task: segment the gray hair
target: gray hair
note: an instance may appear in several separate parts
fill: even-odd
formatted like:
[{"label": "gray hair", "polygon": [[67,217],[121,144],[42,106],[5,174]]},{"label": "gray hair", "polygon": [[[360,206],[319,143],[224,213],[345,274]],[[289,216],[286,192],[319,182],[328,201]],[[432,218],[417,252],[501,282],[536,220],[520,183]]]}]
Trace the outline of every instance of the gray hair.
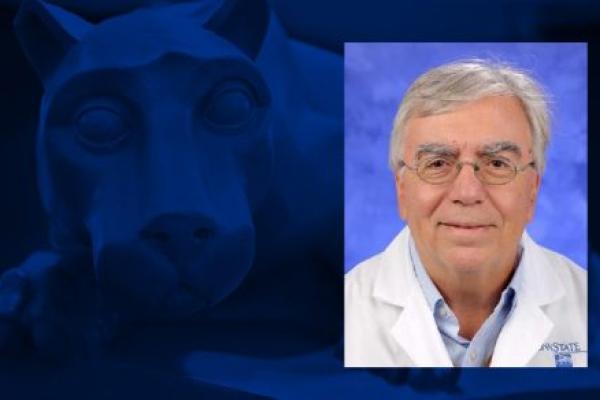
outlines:
[{"label": "gray hair", "polygon": [[389,159],[390,167],[394,172],[399,167],[402,156],[405,124],[412,117],[423,117],[448,112],[465,103],[478,100],[485,97],[500,95],[516,97],[521,103],[529,121],[533,145],[533,155],[537,170],[541,175],[545,166],[545,152],[549,141],[550,129],[550,122],[547,98],[540,84],[525,72],[505,64],[477,59],[459,61],[437,67],[420,76],[408,89],[398,109],[393,126],[390,144]]}]

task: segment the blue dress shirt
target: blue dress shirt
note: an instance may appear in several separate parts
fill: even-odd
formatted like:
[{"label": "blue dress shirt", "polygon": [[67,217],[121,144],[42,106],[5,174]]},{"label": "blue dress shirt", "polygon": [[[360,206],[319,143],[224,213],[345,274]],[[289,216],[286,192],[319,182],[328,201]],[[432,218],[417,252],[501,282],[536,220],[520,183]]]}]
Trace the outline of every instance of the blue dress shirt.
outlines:
[{"label": "blue dress shirt", "polygon": [[409,245],[411,259],[417,279],[423,291],[452,362],[454,366],[467,367],[484,367],[489,365],[491,360],[497,339],[502,328],[516,304],[517,289],[521,278],[520,268],[522,247],[519,252],[520,261],[510,282],[501,295],[500,299],[493,312],[485,321],[470,341],[460,336],[458,320],[443,298],[427,273],[421,261],[412,238],[410,238]]}]

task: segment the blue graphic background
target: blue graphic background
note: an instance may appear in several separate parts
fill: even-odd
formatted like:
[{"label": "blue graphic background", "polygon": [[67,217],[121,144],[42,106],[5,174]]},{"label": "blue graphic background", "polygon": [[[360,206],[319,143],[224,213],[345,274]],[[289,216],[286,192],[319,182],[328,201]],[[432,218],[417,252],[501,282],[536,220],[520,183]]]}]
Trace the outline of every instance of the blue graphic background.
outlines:
[{"label": "blue graphic background", "polygon": [[404,225],[398,216],[395,196],[393,175],[388,166],[389,137],[392,123],[403,94],[417,77],[429,69],[458,59],[475,58],[503,61],[531,72],[542,84],[549,96],[552,119],[550,145],[547,154],[547,163],[534,219],[527,229],[532,237],[542,245],[567,256],[587,269],[587,44],[559,43],[416,43],[412,44],[360,43],[347,43],[345,50],[345,271],[349,270],[359,262],[383,250]]},{"label": "blue graphic background", "polygon": [[[296,133],[282,147],[301,158],[279,157],[278,178],[290,184],[274,195],[294,202],[263,209],[263,222],[257,232],[257,257],[253,268],[238,291],[200,323],[130,326],[103,354],[81,359],[48,359],[29,351],[0,355],[0,399],[78,398],[300,398],[490,398],[597,398],[600,393],[598,362],[599,346],[593,334],[600,326],[598,315],[597,275],[598,255],[590,253],[590,367],[586,370],[492,370],[343,369],[341,351],[343,251],[343,42],[348,41],[539,41],[590,41],[590,132],[596,131],[599,81],[593,71],[600,71],[597,45],[600,10],[589,1],[547,2],[528,0],[515,5],[512,1],[486,2],[433,0],[417,2],[299,1],[270,0],[271,18],[278,18],[281,39],[262,59],[261,71],[280,100],[271,103],[280,108],[281,126]],[[33,252],[48,248],[47,229],[36,181],[35,136],[43,87],[16,40],[13,23],[20,0],[0,1],[0,127],[0,227],[0,270],[19,265]],[[183,2],[151,0],[54,0],[58,4],[94,23],[148,5]],[[599,237],[594,231],[598,217],[592,206],[589,211],[591,249],[600,249]],[[107,39],[106,46],[118,48],[123,36]],[[290,47],[281,44],[289,40],[295,62],[280,62],[290,55]],[[591,134],[589,149],[599,149],[597,139]],[[595,203],[594,185],[590,185],[590,205]],[[594,176],[595,167],[592,163],[589,176]],[[130,26],[131,31],[148,26]]]}]

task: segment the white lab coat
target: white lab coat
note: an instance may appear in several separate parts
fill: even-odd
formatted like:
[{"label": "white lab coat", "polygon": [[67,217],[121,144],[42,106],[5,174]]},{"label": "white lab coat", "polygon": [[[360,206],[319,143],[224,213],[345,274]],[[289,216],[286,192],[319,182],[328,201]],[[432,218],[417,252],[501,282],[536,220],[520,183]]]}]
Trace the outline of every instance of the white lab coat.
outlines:
[{"label": "white lab coat", "polygon": [[[361,263],[345,276],[345,367],[451,367],[452,363],[435,323],[434,318],[414,273],[409,254],[409,229],[405,228],[383,252]],[[587,272],[565,257],[539,246],[525,232],[522,239],[523,250],[523,285],[517,293],[515,307],[499,334],[490,365],[494,367],[555,367],[560,359],[573,366],[587,366]]]}]

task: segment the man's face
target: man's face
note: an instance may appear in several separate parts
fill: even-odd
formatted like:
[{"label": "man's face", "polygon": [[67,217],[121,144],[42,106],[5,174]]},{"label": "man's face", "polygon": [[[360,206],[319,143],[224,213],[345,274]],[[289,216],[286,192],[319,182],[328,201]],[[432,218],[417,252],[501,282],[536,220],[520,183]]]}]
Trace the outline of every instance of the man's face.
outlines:
[{"label": "man's face", "polygon": [[[533,168],[527,168],[511,181],[503,185],[490,185],[482,183],[476,176],[473,166],[465,164],[455,179],[448,183],[436,185],[425,182],[413,171],[403,168],[396,173],[396,187],[401,217],[408,223],[423,262],[431,268],[440,268],[451,274],[466,272],[481,272],[488,274],[501,269],[511,268],[515,258],[519,241],[525,226],[532,218],[540,177]],[[506,148],[496,154],[501,157],[508,158],[520,167],[532,161],[532,140],[527,117],[520,103],[516,98],[505,96],[495,96],[464,104],[449,113],[409,119],[406,126],[403,156],[406,163],[413,167],[421,158],[431,156],[428,149],[440,150],[463,162],[477,162],[486,150]]]}]

